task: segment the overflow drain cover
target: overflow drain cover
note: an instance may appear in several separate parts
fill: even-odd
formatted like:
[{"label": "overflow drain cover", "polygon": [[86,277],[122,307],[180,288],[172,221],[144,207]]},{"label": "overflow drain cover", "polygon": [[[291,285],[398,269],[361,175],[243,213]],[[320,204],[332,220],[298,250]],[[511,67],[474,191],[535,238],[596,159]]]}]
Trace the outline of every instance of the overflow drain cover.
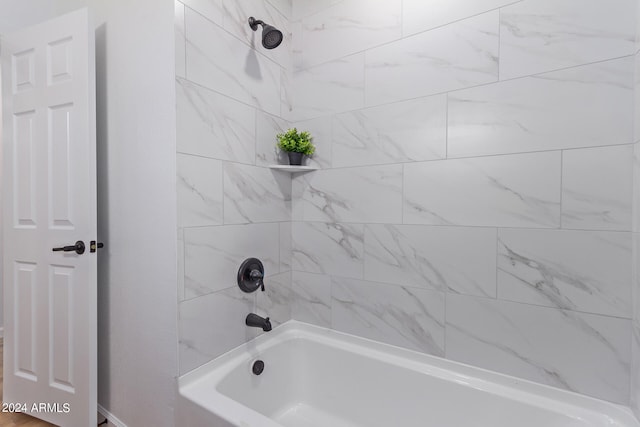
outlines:
[{"label": "overflow drain cover", "polygon": [[259,375],[263,372],[264,368],[264,363],[262,360],[258,360],[254,362],[252,367],[252,371],[255,375]]}]

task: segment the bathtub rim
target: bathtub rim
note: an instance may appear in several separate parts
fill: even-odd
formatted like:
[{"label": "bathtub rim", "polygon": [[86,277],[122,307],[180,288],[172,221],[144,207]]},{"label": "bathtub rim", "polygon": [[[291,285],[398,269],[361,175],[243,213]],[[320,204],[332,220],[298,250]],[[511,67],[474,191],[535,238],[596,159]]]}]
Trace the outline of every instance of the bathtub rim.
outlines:
[{"label": "bathtub rim", "polygon": [[[279,344],[296,339],[306,339],[387,363],[400,368],[407,369],[491,394],[499,398],[515,401],[561,413],[591,413],[597,416],[606,416],[626,427],[640,427],[640,423],[629,407],[608,401],[463,363],[342,332],[294,320],[290,320],[232,350],[179,377],[177,382],[179,399],[183,398],[209,412],[214,412],[213,406],[223,407],[224,411],[215,411],[216,415],[232,423],[237,423],[241,413],[244,422],[253,420],[263,427],[281,427],[275,421],[227,396],[218,389],[220,382],[232,370],[244,364],[248,371],[250,365],[261,353]],[[212,395],[204,402],[190,390],[205,382],[213,386]]]}]

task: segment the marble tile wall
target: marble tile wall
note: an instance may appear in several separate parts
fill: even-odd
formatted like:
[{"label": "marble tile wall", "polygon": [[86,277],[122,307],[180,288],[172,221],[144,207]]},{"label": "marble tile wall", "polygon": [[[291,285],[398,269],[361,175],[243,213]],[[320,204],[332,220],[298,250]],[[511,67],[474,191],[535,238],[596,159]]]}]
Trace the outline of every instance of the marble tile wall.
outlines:
[{"label": "marble tile wall", "polygon": [[[633,146],[633,192],[632,245],[633,249],[632,282],[632,335],[631,346],[632,350],[631,375],[631,407],[638,418],[640,418],[640,143],[636,142]],[[640,68],[636,68],[636,73],[640,74]],[[637,121],[639,118],[636,112],[635,116]],[[640,57],[640,51],[635,54]],[[636,133],[636,140],[640,135]]]},{"label": "marble tile wall", "polygon": [[[179,354],[180,374],[186,373],[263,332],[245,326],[244,317],[251,312],[270,317],[274,326],[290,320],[292,311],[291,272],[292,261],[291,236],[291,176],[266,167],[279,161],[275,145],[275,134],[289,127],[280,110],[281,75],[286,75],[291,66],[289,18],[292,12],[292,2],[287,0],[249,0],[240,2],[223,0],[176,0],[176,87],[178,214],[179,240],[178,244]],[[237,268],[247,257],[260,257],[265,267],[267,288],[265,293],[245,294],[236,285]],[[269,51],[260,46],[260,33],[251,31],[246,21],[251,14],[276,26],[285,33],[285,41],[280,49]]]},{"label": "marble tile wall", "polygon": [[[313,133],[319,153],[309,162],[322,170],[294,175],[291,193],[292,224],[290,300],[292,318],[490,369],[623,404],[630,404],[630,379],[640,366],[638,264],[640,202],[634,199],[640,184],[640,161],[633,161],[640,120],[634,113],[635,86],[640,80],[634,72],[636,0],[416,0],[363,2],[359,0],[294,0],[291,13],[292,67],[283,77],[282,117]],[[635,401],[640,387],[631,382]]]},{"label": "marble tile wall", "polygon": [[630,400],[631,408],[640,420],[640,141],[640,33],[640,1],[636,0],[636,24],[634,66],[634,86],[635,90],[634,105],[634,136],[632,173],[633,177],[632,217],[631,221],[633,252],[633,265],[632,272],[633,276],[632,295],[632,334],[631,347],[632,351],[631,370],[631,396]]},{"label": "marble tile wall", "polygon": [[[180,370],[183,374],[261,333],[244,327],[244,316],[251,311],[270,316],[276,325],[292,318],[640,408],[640,320],[639,298],[640,186],[640,120],[634,110],[639,89],[635,0],[402,0],[176,0],[176,63],[179,230]],[[265,167],[284,160],[274,147],[274,134],[293,125],[313,132],[318,153],[307,163],[322,170],[289,176]],[[235,271],[245,256],[260,256],[267,270],[267,292],[246,296],[235,285]],[[260,15],[285,31],[285,43],[277,50],[265,51],[244,23],[247,14]]]}]

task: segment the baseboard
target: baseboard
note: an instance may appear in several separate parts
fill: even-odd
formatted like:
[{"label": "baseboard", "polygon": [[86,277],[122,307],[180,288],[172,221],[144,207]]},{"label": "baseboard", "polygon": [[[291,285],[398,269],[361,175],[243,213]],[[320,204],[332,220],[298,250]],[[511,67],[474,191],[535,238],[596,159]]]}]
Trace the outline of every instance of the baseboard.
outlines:
[{"label": "baseboard", "polygon": [[122,427],[127,427],[126,424],[121,421],[107,410],[99,404],[98,405],[98,412],[108,420],[108,424],[109,426]]}]

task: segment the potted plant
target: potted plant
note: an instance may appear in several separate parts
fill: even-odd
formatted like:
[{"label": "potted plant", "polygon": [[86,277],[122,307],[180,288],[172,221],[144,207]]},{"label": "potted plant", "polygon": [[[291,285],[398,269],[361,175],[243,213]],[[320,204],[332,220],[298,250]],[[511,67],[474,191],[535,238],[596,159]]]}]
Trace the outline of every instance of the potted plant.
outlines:
[{"label": "potted plant", "polygon": [[315,151],[315,147],[311,141],[312,138],[309,132],[305,131],[299,132],[296,128],[292,128],[283,133],[277,135],[278,143],[277,145],[282,151],[287,152],[289,159],[289,165],[301,165],[302,163],[303,156],[311,156]]}]

